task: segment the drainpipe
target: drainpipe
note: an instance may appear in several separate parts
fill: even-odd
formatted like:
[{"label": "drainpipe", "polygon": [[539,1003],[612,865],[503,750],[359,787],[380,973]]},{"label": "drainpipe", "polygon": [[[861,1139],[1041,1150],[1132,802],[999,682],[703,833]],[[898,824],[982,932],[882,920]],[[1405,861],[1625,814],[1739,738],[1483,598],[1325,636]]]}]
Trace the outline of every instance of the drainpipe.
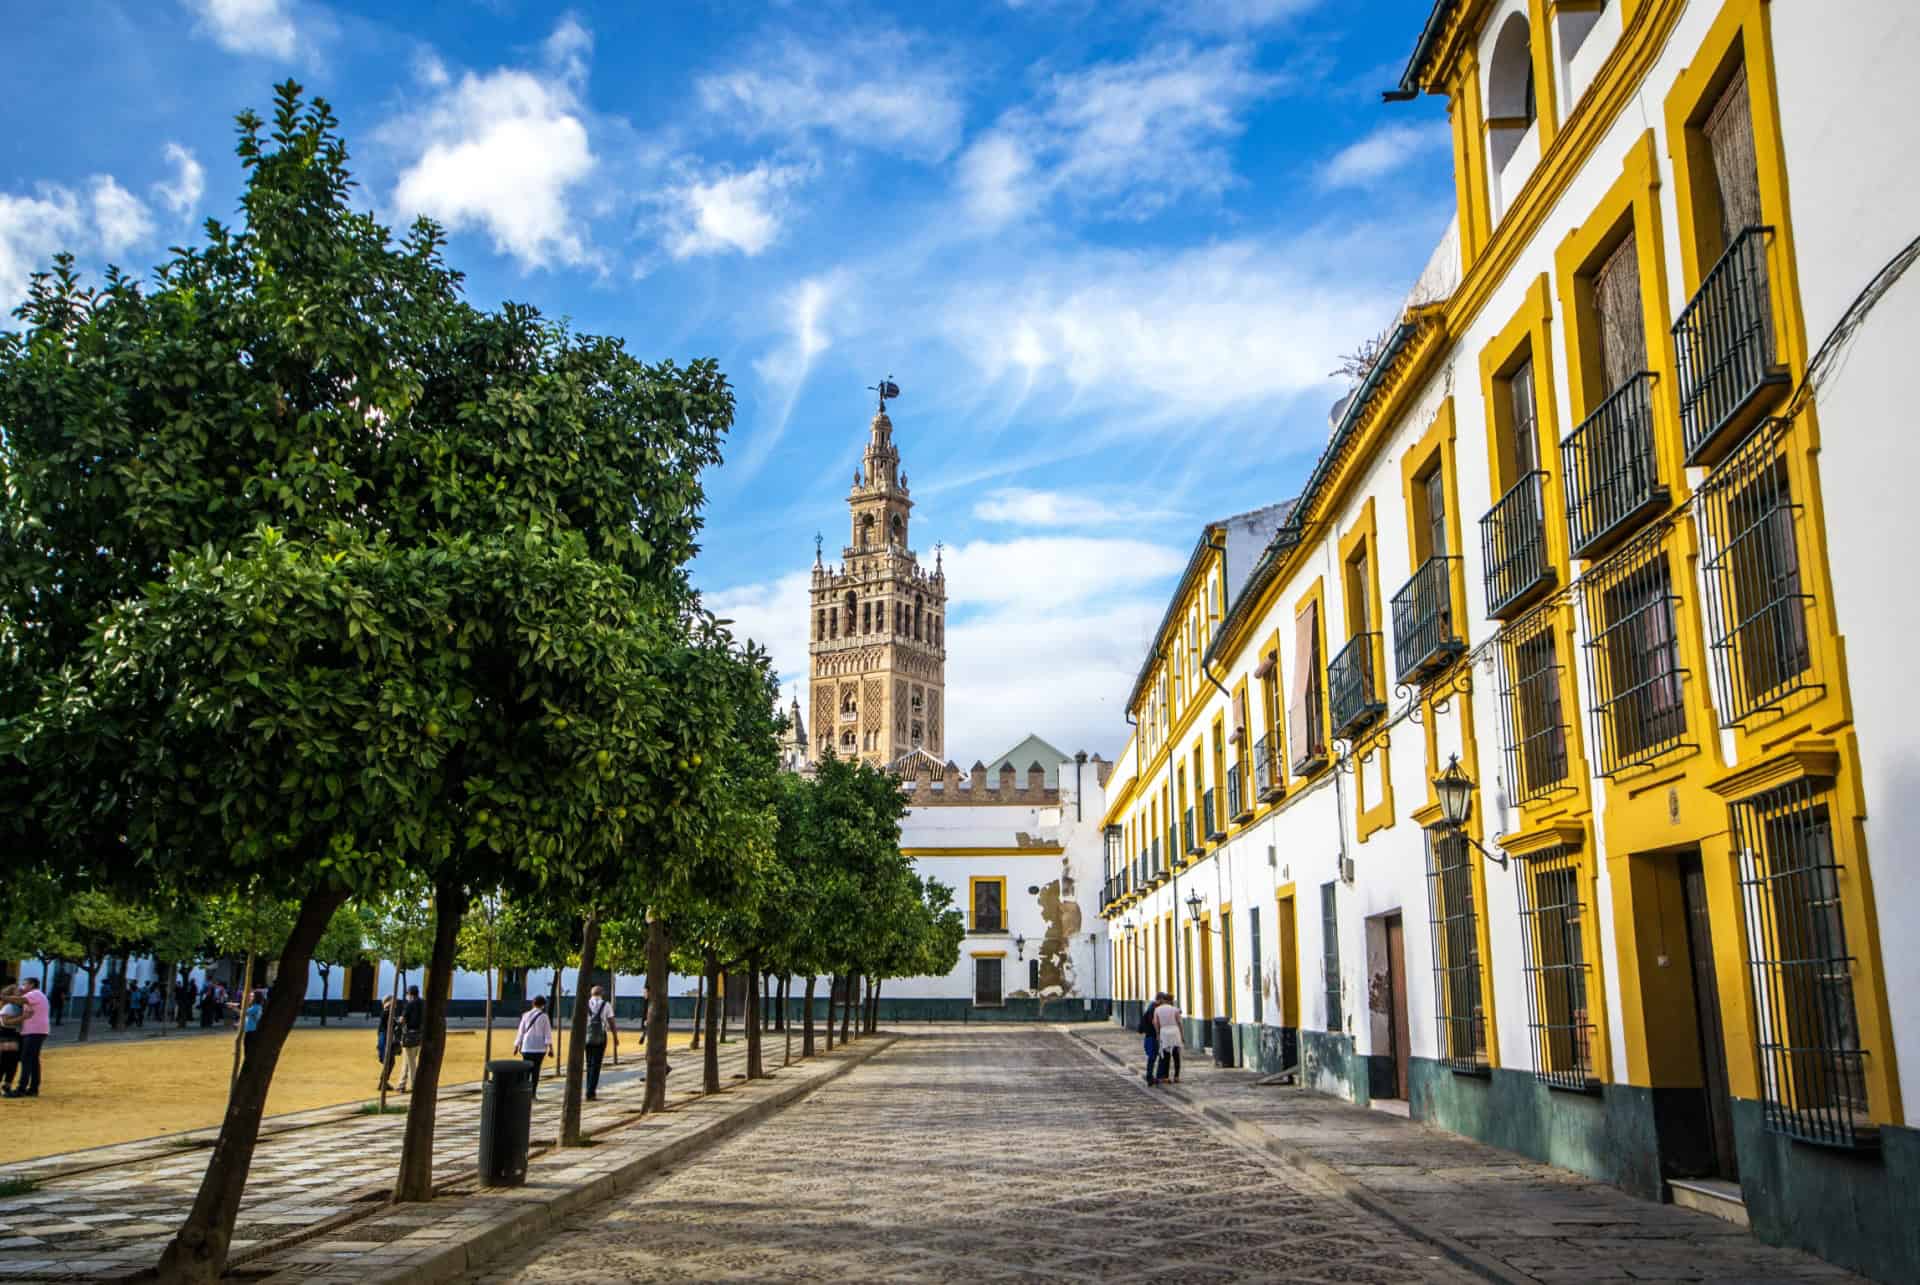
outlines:
[{"label": "drainpipe", "polygon": [[1083,749],[1076,752],[1075,758],[1076,770],[1076,823],[1083,821],[1082,789],[1082,770],[1088,758],[1087,752]]}]

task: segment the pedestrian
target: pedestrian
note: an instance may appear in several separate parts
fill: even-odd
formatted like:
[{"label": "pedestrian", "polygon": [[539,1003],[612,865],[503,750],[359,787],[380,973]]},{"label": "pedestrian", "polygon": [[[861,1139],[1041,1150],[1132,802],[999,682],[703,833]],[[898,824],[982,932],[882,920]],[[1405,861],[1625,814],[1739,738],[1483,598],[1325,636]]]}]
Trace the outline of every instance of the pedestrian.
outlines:
[{"label": "pedestrian", "polygon": [[537,1100],[537,1089],[541,1066],[551,1043],[552,1029],[545,996],[538,994],[520,1020],[514,1046],[515,1051],[533,1067],[534,1085],[534,1096]]},{"label": "pedestrian", "polygon": [[147,983],[142,982],[129,990],[129,1000],[128,1017],[130,1025],[143,1027],[148,1000]]},{"label": "pedestrian", "polygon": [[1158,1061],[1158,1028],[1153,1016],[1160,1002],[1160,996],[1156,995],[1145,1006],[1138,1025],[1138,1029],[1143,1038],[1143,1045],[1146,1062],[1145,1080],[1148,1086],[1153,1087],[1157,1082],[1156,1072]]},{"label": "pedestrian", "polygon": [[157,979],[149,985],[148,998],[149,1015],[156,1025],[160,1025],[164,1022],[165,1014],[166,991]]},{"label": "pedestrian", "polygon": [[[263,1016],[266,993],[263,989],[254,991],[247,1006],[238,1013],[237,1020],[240,1027],[244,1061],[249,1062],[253,1059],[260,1023]],[[238,1008],[237,1002],[233,1007]]]},{"label": "pedestrian", "polygon": [[38,978],[28,978],[22,984],[19,1000],[23,1011],[20,1028],[22,1040],[19,1087],[6,1089],[3,1096],[10,1098],[39,1096],[41,1080],[41,1051],[50,1031],[50,1001],[40,989]]},{"label": "pedestrian", "polygon": [[1171,1082],[1179,1084],[1181,1071],[1181,1013],[1170,994],[1162,991],[1158,998],[1160,1003],[1155,1012],[1159,1049],[1158,1081],[1163,1084],[1168,1082],[1169,1065],[1172,1069]]},{"label": "pedestrian", "polygon": [[396,999],[389,994],[378,1007],[379,1019],[376,1024],[376,1040],[377,1056],[382,1068],[380,1090],[390,1092],[391,1086],[387,1077],[387,1049],[394,1010],[396,1006]]},{"label": "pedestrian", "polygon": [[178,1029],[185,1029],[196,1003],[197,993],[196,985],[189,973],[176,987],[175,998],[175,1021]]},{"label": "pedestrian", "polygon": [[201,991],[200,1012],[200,1024],[203,1029],[211,1029],[217,1012],[223,1007],[224,997],[218,984],[209,980]]},{"label": "pedestrian", "polygon": [[400,1092],[409,1092],[425,1030],[424,1004],[417,985],[407,987],[406,997],[400,1012],[400,1038],[403,1061]]},{"label": "pedestrian", "polygon": [[55,1024],[63,1024],[69,993],[66,974],[62,974],[55,982],[50,996],[52,1019]]},{"label": "pedestrian", "polygon": [[0,1091],[10,1092],[21,1059],[22,1039],[20,1027],[24,1019],[24,1007],[20,1000],[20,987],[11,983],[0,990]]},{"label": "pedestrian", "polygon": [[585,1081],[585,1098],[589,1101],[596,1100],[602,1062],[610,1041],[617,1051],[618,1033],[614,1012],[601,985],[593,985],[587,1003],[584,1046],[586,1060]]}]

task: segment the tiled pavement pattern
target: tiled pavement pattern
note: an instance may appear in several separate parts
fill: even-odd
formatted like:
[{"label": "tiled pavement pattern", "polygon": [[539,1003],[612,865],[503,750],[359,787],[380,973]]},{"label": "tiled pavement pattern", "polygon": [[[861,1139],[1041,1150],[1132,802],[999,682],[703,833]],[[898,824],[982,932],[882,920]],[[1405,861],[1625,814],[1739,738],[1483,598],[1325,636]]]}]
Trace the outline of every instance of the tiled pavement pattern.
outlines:
[{"label": "tiled pavement pattern", "polygon": [[[1336,1176],[1357,1199],[1464,1251],[1484,1276],[1545,1282],[1646,1281],[1860,1281],[1859,1277],[1804,1253],[1764,1245],[1743,1228],[1703,1213],[1637,1199],[1616,1188],[1429,1126],[1301,1089],[1257,1086],[1255,1072],[1217,1069],[1196,1050],[1187,1060],[1183,1084],[1167,1097],[1234,1122],[1240,1133],[1286,1161]],[[1104,1050],[1130,1073],[1137,1062],[1138,1038],[1109,1025],[1074,1028],[1074,1037]]]},{"label": "tiled pavement pattern", "polygon": [[[8,1166],[6,1176],[46,1177],[39,1189],[28,1195],[0,1198],[0,1279],[117,1279],[151,1266],[187,1212],[203,1175],[216,1129]],[[351,1106],[308,1112],[271,1122],[256,1151],[233,1242],[234,1261],[363,1210],[371,1212],[389,1191],[398,1165],[404,1115],[361,1115]],[[474,1170],[480,1117],[477,1084],[443,1087],[435,1143],[435,1177],[443,1182]],[[639,1109],[643,1080],[636,1055],[604,1073],[599,1101],[585,1105],[582,1124],[590,1131],[632,1117]],[[551,1141],[557,1129],[561,1082],[543,1077],[534,1110],[533,1135],[536,1145]],[[699,1054],[676,1050],[671,1087],[676,1096],[699,1087]],[[744,1069],[745,1044],[736,1041],[721,1047],[723,1080]],[[768,1049],[776,1060],[781,1046],[776,1041]],[[351,1237],[350,1223],[336,1234]]]},{"label": "tiled pavement pattern", "polygon": [[473,1279],[487,1282],[720,1281],[1030,1281],[1137,1280],[1455,1281],[1473,1279],[1432,1249],[1308,1177],[1288,1172],[1216,1130],[1194,1123],[1108,1071],[1091,1052],[1052,1028],[947,1030],[908,1031],[886,1052],[780,1114],[606,1206],[561,1221],[538,1243]]}]

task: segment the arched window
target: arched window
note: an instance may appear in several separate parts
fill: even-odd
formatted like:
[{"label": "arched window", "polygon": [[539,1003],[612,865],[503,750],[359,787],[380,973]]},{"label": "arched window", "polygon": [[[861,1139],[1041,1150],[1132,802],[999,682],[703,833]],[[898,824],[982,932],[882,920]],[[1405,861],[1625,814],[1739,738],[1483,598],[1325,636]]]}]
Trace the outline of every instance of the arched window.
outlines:
[{"label": "arched window", "polygon": [[891,517],[891,535],[893,544],[904,544],[904,520],[900,514],[896,513]]},{"label": "arched window", "polygon": [[826,635],[826,624],[825,613],[823,610],[816,613],[816,626],[815,637],[816,641],[825,639]]},{"label": "arched window", "polygon": [[1508,18],[1497,38],[1490,61],[1487,100],[1490,154],[1493,170],[1497,175],[1513,156],[1537,117],[1536,94],[1529,25],[1524,14],[1516,13]]},{"label": "arched window", "polygon": [[916,597],[913,609],[913,636],[916,641],[920,641],[922,637],[922,600]]},{"label": "arched window", "polygon": [[848,591],[845,601],[846,618],[849,635],[855,633],[855,622],[857,618],[857,594],[853,591]]},{"label": "arched window", "polygon": [[862,516],[859,529],[859,546],[864,547],[870,546],[874,522],[873,515],[869,513]]},{"label": "arched window", "polygon": [[830,638],[838,638],[838,608],[829,608],[828,615],[828,634]]}]

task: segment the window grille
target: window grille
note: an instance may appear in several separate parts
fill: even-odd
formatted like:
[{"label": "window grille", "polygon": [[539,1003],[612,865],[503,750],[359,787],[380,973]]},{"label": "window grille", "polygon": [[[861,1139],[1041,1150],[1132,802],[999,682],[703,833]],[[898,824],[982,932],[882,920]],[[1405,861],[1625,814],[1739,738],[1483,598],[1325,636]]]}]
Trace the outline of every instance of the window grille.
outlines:
[{"label": "window grille", "polygon": [[1588,1000],[1590,981],[1585,951],[1586,936],[1593,928],[1581,896],[1582,872],[1578,849],[1561,846],[1521,860],[1516,878],[1523,945],[1523,967],[1527,986],[1531,1051],[1536,1078],[1552,1086],[1584,1090],[1596,1083],[1593,1049],[1596,1027],[1590,1019]]},{"label": "window grille", "polygon": [[1344,1029],[1337,913],[1337,882],[1329,882],[1321,885],[1323,952],[1323,970],[1327,1017],[1326,1028],[1329,1032],[1338,1033]]},{"label": "window grille", "polygon": [[1543,797],[1570,784],[1567,742],[1568,726],[1562,701],[1560,639],[1556,625],[1557,605],[1550,603],[1528,614],[1503,631],[1496,653],[1503,738],[1510,797],[1515,806]]},{"label": "window grille", "polygon": [[1801,509],[1791,495],[1783,449],[1786,424],[1767,421],[1701,483],[1696,511],[1705,555],[1705,608],[1716,695],[1722,722],[1733,726],[1803,690],[1822,686],[1815,682],[1807,620],[1807,606],[1795,535]]},{"label": "window grille", "polygon": [[1488,1066],[1478,950],[1477,917],[1472,879],[1473,852],[1462,835],[1428,831],[1428,879],[1436,996],[1439,1059],[1456,1070],[1479,1070]]},{"label": "window grille", "polygon": [[1841,868],[1834,850],[1831,783],[1802,779],[1731,806],[1747,929],[1748,967],[1755,1016],[1765,1125],[1771,1131],[1812,1142],[1848,1147],[1877,1146],[1877,1133],[1870,1116],[1858,1022],[1840,891]]},{"label": "window grille", "polygon": [[1598,774],[1607,778],[1689,745],[1677,632],[1677,599],[1664,545],[1667,528],[1663,525],[1648,531],[1583,578],[1581,588],[1589,635],[1585,646],[1588,694]]}]

